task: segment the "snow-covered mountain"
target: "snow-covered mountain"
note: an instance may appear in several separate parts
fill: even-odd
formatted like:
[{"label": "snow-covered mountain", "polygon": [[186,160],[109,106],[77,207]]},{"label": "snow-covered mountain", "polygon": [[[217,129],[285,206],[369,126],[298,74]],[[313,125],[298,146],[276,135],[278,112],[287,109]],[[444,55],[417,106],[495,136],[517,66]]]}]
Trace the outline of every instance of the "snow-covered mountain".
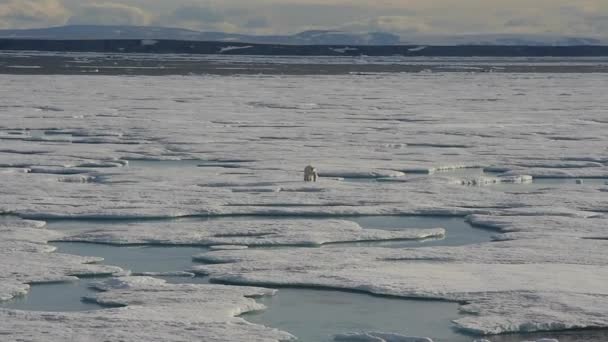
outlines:
[{"label": "snow-covered mountain", "polygon": [[580,37],[552,35],[528,34],[470,34],[468,35],[416,35],[401,37],[401,41],[406,44],[447,45],[503,45],[512,46],[516,45],[535,46],[565,46],[588,45],[608,45],[608,37]]},{"label": "snow-covered mountain", "polygon": [[593,37],[573,37],[549,35],[499,34],[455,35],[428,35],[418,34],[403,36],[382,32],[370,32],[358,33],[330,30],[317,30],[307,31],[292,35],[252,35],[217,32],[202,32],[185,29],[158,27],[120,26],[94,26],[78,25],[36,29],[12,30],[0,30],[0,38],[32,39],[154,39],[208,41],[300,45],[399,45],[403,44],[442,45],[529,45],[550,46],[561,45],[565,46],[580,45],[608,45],[608,37],[603,38]]}]

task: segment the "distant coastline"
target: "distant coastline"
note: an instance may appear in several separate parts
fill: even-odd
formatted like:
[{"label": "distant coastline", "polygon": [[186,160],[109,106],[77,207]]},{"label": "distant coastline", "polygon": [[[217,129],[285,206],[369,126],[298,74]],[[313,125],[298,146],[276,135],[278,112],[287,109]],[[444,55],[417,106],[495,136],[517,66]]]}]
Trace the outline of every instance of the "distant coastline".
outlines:
[{"label": "distant coastline", "polygon": [[465,45],[443,46],[403,45],[292,45],[228,42],[173,40],[135,39],[101,39],[87,40],[83,39],[71,40],[39,39],[7,39],[0,39],[0,51],[92,52],[107,53],[144,53],[165,54],[244,55],[279,56],[401,56],[424,57],[608,57],[608,46],[602,45],[558,46],[524,46],[502,45]]}]

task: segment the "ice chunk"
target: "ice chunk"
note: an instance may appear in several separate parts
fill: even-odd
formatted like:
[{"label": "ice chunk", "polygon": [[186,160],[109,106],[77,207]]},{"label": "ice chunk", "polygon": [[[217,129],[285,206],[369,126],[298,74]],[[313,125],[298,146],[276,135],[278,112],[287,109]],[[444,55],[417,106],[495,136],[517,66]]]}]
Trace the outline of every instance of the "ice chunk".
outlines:
[{"label": "ice chunk", "polygon": [[112,289],[127,289],[140,287],[147,286],[158,286],[166,284],[165,280],[150,277],[136,276],[129,277],[113,278],[101,282],[91,283],[91,286],[101,291],[108,291]]},{"label": "ice chunk", "polygon": [[319,177],[352,178],[356,179],[359,178],[377,178],[396,177],[400,177],[405,175],[403,172],[390,170],[371,170],[367,171],[347,170],[326,170],[324,167],[320,173],[319,171]]},{"label": "ice chunk", "polygon": [[[520,210],[505,212],[506,215],[497,216],[491,215],[472,215],[467,217],[467,221],[475,226],[496,230],[503,233],[508,233],[512,238],[518,236],[530,238],[534,237],[539,238],[562,236],[578,238],[588,238],[608,236],[605,229],[606,217],[592,213],[586,212],[563,212],[563,215],[558,216],[556,212],[544,212],[544,209],[539,208],[543,214],[536,215],[532,215],[533,211]],[[569,241],[574,245],[577,241]]]}]

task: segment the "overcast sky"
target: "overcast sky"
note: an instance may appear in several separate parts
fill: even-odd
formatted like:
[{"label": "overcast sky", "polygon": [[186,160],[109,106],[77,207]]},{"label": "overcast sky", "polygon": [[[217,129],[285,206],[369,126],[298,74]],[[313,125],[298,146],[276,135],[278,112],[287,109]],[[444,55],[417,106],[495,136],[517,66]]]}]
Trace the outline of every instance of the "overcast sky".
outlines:
[{"label": "overcast sky", "polygon": [[526,33],[608,37],[608,0],[365,0],[130,0],[0,0],[0,28],[26,28],[56,26],[67,24],[144,25],[177,27],[208,31],[220,31],[256,34],[288,34],[313,29],[338,29],[354,31],[385,31],[403,35],[412,34],[467,34],[490,33]]}]

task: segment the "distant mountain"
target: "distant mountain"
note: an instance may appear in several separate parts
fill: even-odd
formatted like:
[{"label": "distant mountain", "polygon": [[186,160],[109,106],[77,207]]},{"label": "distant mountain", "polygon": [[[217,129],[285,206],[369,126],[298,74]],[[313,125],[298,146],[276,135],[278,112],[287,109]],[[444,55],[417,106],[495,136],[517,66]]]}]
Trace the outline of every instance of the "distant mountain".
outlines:
[{"label": "distant mountain", "polygon": [[358,33],[330,30],[317,30],[307,31],[292,35],[251,35],[216,32],[204,32],[175,28],[127,26],[88,26],[78,25],[36,29],[14,30],[0,30],[0,38],[28,39],[69,40],[97,40],[142,39],[204,41],[230,42],[239,43],[297,45],[380,45],[384,46],[397,45],[481,45],[554,46],[608,45],[608,38],[578,37],[570,37],[545,35],[501,34],[454,35],[430,35],[418,34],[401,37],[394,34],[382,32],[372,32]]},{"label": "distant mountain", "polygon": [[608,45],[608,38],[584,37],[575,37],[551,35],[527,34],[471,34],[467,35],[417,35],[406,37],[402,37],[402,43],[437,45],[490,45],[513,46],[571,46],[594,45]]},{"label": "distant mountain", "polygon": [[352,33],[337,31],[308,31],[288,36],[261,36],[215,32],[203,32],[174,28],[127,26],[79,26],[67,26],[37,29],[11,30],[0,30],[0,38],[29,39],[79,40],[153,39],[162,40],[212,41],[227,42],[235,42],[265,44],[306,45],[396,45],[400,44],[400,37],[392,34],[379,32],[365,33]]}]

